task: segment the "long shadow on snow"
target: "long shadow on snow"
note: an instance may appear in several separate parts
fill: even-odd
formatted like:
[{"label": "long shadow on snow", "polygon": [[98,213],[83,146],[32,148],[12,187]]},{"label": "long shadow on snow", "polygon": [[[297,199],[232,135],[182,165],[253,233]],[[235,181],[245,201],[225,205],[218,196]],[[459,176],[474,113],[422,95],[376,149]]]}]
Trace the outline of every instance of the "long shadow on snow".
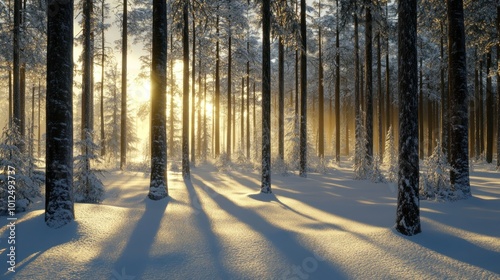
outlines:
[{"label": "long shadow on snow", "polygon": [[[252,210],[242,208],[224,196],[222,195],[212,195],[219,192],[203,183],[203,181],[196,179],[192,179],[194,184],[201,187],[214,202],[218,204],[220,208],[263,235],[277,248],[288,261],[289,266],[289,271],[284,271],[282,276],[293,275],[292,266],[301,266],[305,260],[321,253],[319,252],[314,252],[307,249],[300,244],[297,240],[296,233],[284,230],[275,226],[268,222]],[[328,275],[333,278],[340,279],[348,278],[340,269],[327,262],[318,262],[317,270],[310,272],[319,275]]]},{"label": "long shadow on snow", "polygon": [[[217,279],[234,279],[238,276],[228,271],[222,264],[225,256],[221,254],[222,248],[220,241],[211,229],[211,224],[209,219],[206,213],[203,209],[200,199],[193,186],[192,182],[188,179],[184,179],[184,182],[189,195],[191,206],[195,211],[194,215],[196,224],[196,229],[200,231],[207,240],[204,244],[209,247],[210,254],[214,259],[213,263],[217,269],[216,271],[220,273],[217,277]],[[210,279],[214,277],[213,275],[210,275]]]},{"label": "long shadow on snow", "polygon": [[[155,237],[158,233],[161,221],[165,214],[166,210],[171,198],[168,197],[158,201],[153,201],[145,198],[144,202],[146,206],[144,213],[137,223],[120,257],[115,264],[113,274],[121,275],[123,273],[136,279],[141,279],[147,265],[158,260],[150,258],[150,251],[155,240]],[[166,262],[166,260],[161,260],[162,262]]]},{"label": "long shadow on snow", "polygon": [[[7,272],[3,273],[1,279],[9,279],[21,273],[32,262],[47,251],[57,246],[70,242],[74,239],[79,239],[78,230],[79,225],[78,221],[74,221],[58,229],[53,229],[48,227],[45,222],[44,212],[40,211],[41,212],[35,216],[28,219],[23,218],[30,213],[30,212],[25,213],[24,216],[16,221],[16,244],[7,245],[7,238],[3,238],[9,236],[9,230],[7,226],[1,228],[6,230],[2,236],[0,249],[5,248],[10,248],[10,246],[15,246],[16,266],[15,273]],[[8,260],[7,254],[11,251],[7,249],[0,254],[1,260]],[[37,274],[34,271],[34,278]],[[7,265],[4,261],[2,264]]]}]

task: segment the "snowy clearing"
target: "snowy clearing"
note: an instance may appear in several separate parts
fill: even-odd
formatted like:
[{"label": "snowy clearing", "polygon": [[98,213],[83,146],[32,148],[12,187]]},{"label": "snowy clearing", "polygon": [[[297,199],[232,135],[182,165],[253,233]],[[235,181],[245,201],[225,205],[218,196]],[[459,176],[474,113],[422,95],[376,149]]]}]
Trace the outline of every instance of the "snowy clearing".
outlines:
[{"label": "snowy clearing", "polygon": [[8,232],[6,217],[1,217],[0,248],[2,279],[445,279],[500,279],[500,173],[490,170],[490,166],[475,167],[471,175],[473,198],[464,201],[450,202],[421,201],[422,234],[412,237],[404,237],[393,229],[396,207],[396,189],[394,185],[354,180],[350,167],[340,168],[327,174],[309,174],[308,178],[272,174],[273,195],[260,194],[260,174],[247,170],[233,170],[222,173],[209,164],[193,168],[191,182],[183,180],[180,173],[169,173],[169,198],[159,201],[148,201],[149,175],[144,173],[115,171],[106,174],[103,180],[107,194],[102,204],[75,204],[76,222],[57,230],[48,228],[44,223],[43,202],[39,202],[32,211],[18,215],[16,230],[16,273],[7,272]]}]

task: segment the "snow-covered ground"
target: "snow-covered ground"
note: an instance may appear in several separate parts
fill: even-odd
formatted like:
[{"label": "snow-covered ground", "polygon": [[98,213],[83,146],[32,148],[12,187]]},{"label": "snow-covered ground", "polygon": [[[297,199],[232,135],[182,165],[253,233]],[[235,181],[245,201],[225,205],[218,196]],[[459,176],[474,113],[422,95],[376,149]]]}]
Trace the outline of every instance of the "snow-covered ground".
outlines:
[{"label": "snow-covered ground", "polygon": [[387,184],[375,184],[368,181],[355,181],[348,165],[324,174],[309,174],[308,178],[273,174],[273,195],[258,194],[260,177],[257,172],[236,169],[222,173],[209,164],[192,169],[192,182],[183,180],[179,173],[169,173],[169,198],[161,201],[151,201],[147,199],[149,175],[139,172],[110,172],[105,175],[106,198],[100,205],[76,204],[76,222],[56,230],[45,227],[42,201],[32,211],[19,215],[16,227],[16,273],[7,273],[8,230],[6,217],[0,217],[0,279],[303,279],[500,279],[500,173],[493,170],[492,166],[476,167],[471,174],[473,198],[464,201],[450,202],[421,201],[422,234],[411,237],[402,236],[393,229],[396,207],[396,186]]}]

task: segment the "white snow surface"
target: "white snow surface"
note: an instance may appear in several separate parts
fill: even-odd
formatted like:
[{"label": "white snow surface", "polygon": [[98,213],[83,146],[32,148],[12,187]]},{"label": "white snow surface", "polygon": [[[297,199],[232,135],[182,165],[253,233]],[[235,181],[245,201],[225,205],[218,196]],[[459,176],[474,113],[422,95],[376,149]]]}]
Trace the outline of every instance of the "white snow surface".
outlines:
[{"label": "white snow surface", "polygon": [[352,167],[344,165],[326,174],[309,173],[307,179],[296,175],[283,176],[273,173],[272,182],[273,194],[260,194],[260,175],[254,171],[233,169],[222,173],[208,163],[192,169],[192,181],[184,181],[180,173],[168,172],[169,198],[158,201],[148,200],[149,177],[148,173],[115,171],[107,173],[103,179],[107,195],[101,204],[75,204],[76,221],[59,229],[48,228],[44,223],[43,200],[35,205],[35,210],[17,215],[16,233],[16,273],[8,272],[7,255],[10,249],[6,239],[10,233],[6,217],[0,217],[0,279],[273,279],[500,279],[500,173],[492,170],[491,166],[475,167],[471,175],[472,199],[453,202],[421,201],[422,233],[412,237],[403,236],[393,229],[396,210],[396,185],[353,180]]}]

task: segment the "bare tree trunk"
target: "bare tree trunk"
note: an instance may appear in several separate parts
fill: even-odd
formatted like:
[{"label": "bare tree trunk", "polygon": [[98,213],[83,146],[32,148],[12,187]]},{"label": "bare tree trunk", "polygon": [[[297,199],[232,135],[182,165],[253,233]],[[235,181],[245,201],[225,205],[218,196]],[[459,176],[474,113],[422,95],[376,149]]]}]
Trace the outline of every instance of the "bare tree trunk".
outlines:
[{"label": "bare tree trunk", "polygon": [[127,156],[127,55],[128,47],[127,45],[128,27],[127,0],[123,0],[123,8],[122,31],[122,64],[121,97],[121,117],[120,150],[120,169],[123,170],[125,169]]},{"label": "bare tree trunk", "polygon": [[[324,157],[324,86],[323,82],[324,76],[324,71],[322,57],[322,29],[319,25],[318,36],[318,96],[319,100],[318,121],[318,155],[322,160]],[[321,1],[319,1],[319,10],[318,8],[319,16],[317,17],[321,18]]]},{"label": "bare tree trunk", "polygon": [[[337,16],[336,29],[336,49],[335,60],[336,64],[335,69],[336,74],[335,75],[335,125],[335,130],[336,136],[335,135],[336,142],[335,151],[335,161],[340,164],[340,141],[341,143],[340,134],[340,55],[339,32],[339,19]],[[337,14],[339,14],[339,5],[337,0],[336,2]]]},{"label": "bare tree trunk", "polygon": [[168,196],[167,168],[166,117],[166,76],[167,44],[166,42],[167,34],[166,1],[158,0],[153,0],[153,22],[152,45],[151,89],[151,172],[150,187],[148,197],[153,200],[159,200]]},{"label": "bare tree trunk", "polygon": [[73,83],[73,0],[63,2],[52,0],[48,2],[47,36],[47,78],[46,125],[47,129],[46,156],[45,213],[45,222],[49,227],[56,228],[63,226],[74,220],[73,175],[73,114],[72,105]]},{"label": "bare tree trunk", "polygon": [[365,22],[365,61],[366,95],[366,117],[365,126],[367,135],[366,148],[366,161],[371,165],[373,154],[373,92],[372,69],[372,21],[371,4],[371,0],[366,0],[366,4],[365,11],[366,15]]},{"label": "bare tree trunk", "polygon": [[451,106],[450,110],[451,114],[451,142],[450,153],[451,159],[450,163],[452,167],[450,177],[453,190],[462,192],[464,199],[471,196],[469,176],[468,137],[467,123],[468,125],[467,106],[468,99],[465,36],[464,17],[462,0],[447,0],[448,14],[448,37],[449,41],[448,48],[449,55],[448,59],[449,67],[449,81]]},{"label": "bare tree trunk", "polygon": [[301,86],[300,119],[300,163],[299,172],[301,177],[307,177],[307,38],[306,15],[306,0],[301,0],[300,5],[301,6],[300,19],[301,23],[300,28],[301,37],[300,60]]},{"label": "bare tree trunk", "polygon": [[262,12],[263,30],[262,65],[262,170],[261,193],[271,193],[271,138],[271,122],[270,118],[271,102],[271,54],[270,37],[271,21],[270,0],[263,0]]},{"label": "bare tree trunk", "polygon": [[402,19],[398,25],[398,80],[399,100],[405,100],[400,104],[399,123],[399,131],[400,135],[399,144],[399,159],[398,192],[396,226],[396,230],[401,233],[409,236],[417,234],[421,232],[419,204],[419,169],[418,146],[418,120],[414,117],[418,112],[418,94],[417,89],[418,77],[417,54],[416,39],[417,41],[417,0],[409,0],[399,2],[398,9],[398,18]]},{"label": "bare tree trunk", "polygon": [[[284,160],[284,101],[284,48],[283,39],[280,35],[278,45],[279,54],[278,56],[279,72],[279,102],[278,100],[279,105],[278,127],[278,155],[281,160]],[[320,120],[320,126],[321,124],[321,118]]]},{"label": "bare tree trunk", "polygon": [[216,64],[215,69],[216,67],[215,80],[215,105],[214,109],[215,113],[214,124],[215,131],[214,136],[214,143],[215,157],[218,157],[220,154],[220,100],[220,56],[219,43],[220,45],[219,39],[220,35],[219,26],[219,6],[217,6],[216,27]]},{"label": "bare tree trunk", "polygon": [[191,157],[191,163],[194,167],[196,163],[195,144],[195,123],[196,101],[195,77],[196,71],[196,33],[195,14],[193,10],[192,17],[193,17],[192,22],[192,65],[191,74],[192,72],[191,81],[191,87],[192,91],[191,98],[191,123],[190,121],[191,129],[191,145],[190,149]]},{"label": "bare tree trunk", "polygon": [[185,179],[190,179],[189,146],[189,30],[188,23],[189,25],[188,12],[188,3],[189,2],[185,1],[183,7],[183,31],[182,35],[183,55],[183,107],[182,130],[182,174]]}]

